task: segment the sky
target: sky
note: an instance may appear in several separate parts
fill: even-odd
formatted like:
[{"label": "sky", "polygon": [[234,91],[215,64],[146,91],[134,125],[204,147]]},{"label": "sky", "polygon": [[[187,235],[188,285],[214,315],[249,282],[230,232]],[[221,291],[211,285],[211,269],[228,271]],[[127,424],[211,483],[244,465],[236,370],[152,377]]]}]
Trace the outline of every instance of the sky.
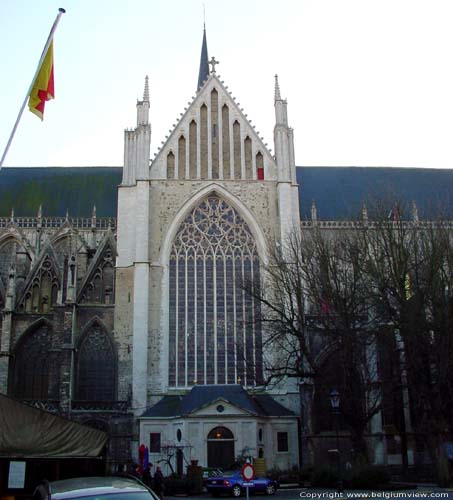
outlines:
[{"label": "sky", "polygon": [[[204,0],[209,59],[213,56],[221,63],[215,68],[273,152],[274,106],[274,74],[278,73],[282,97],[287,98],[289,122],[294,129],[296,164],[302,166],[376,166],[453,168],[453,0]],[[152,137],[151,158],[196,91],[203,30],[203,0],[0,0],[0,41],[1,79],[0,148],[2,153],[30,84],[50,29],[60,6],[68,11],[62,17],[54,39],[56,99],[47,103],[43,123],[26,108],[4,166],[119,166],[123,164],[124,129],[134,127],[136,120],[136,101],[142,97],[145,75],[149,75],[150,87]]]}]

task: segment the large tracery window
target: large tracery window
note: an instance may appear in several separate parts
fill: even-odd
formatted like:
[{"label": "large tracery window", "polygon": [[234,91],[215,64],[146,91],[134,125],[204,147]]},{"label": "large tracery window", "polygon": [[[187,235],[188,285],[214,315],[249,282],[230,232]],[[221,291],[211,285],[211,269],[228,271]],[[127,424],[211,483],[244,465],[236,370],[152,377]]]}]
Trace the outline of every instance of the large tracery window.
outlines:
[{"label": "large tracery window", "polygon": [[260,272],[259,259],[254,238],[247,224],[234,208],[213,193],[188,215],[182,223],[175,237],[170,254],[169,329],[169,385],[173,387],[186,387],[195,384],[240,384],[252,386],[262,383],[262,346],[261,331],[258,320],[260,306],[245,289],[245,283],[258,287],[260,282]]},{"label": "large tracery window", "polygon": [[53,396],[50,384],[51,380],[51,361],[52,333],[50,327],[46,324],[42,324],[23,336],[15,353],[14,366],[13,394],[16,398],[34,400],[47,400]]},{"label": "large tracery window", "polygon": [[77,374],[76,397],[78,400],[93,401],[113,401],[115,397],[115,356],[113,347],[108,335],[98,324],[94,324],[84,335],[79,347],[77,357]]}]

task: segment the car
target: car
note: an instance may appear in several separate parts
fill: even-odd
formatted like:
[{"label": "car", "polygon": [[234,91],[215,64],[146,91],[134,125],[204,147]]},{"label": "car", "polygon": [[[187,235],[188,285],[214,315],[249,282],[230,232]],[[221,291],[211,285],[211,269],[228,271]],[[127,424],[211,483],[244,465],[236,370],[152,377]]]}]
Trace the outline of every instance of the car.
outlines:
[{"label": "car", "polygon": [[130,478],[117,476],[119,477],[82,477],[49,482],[45,481],[37,487],[33,496],[34,500],[74,500],[78,499],[89,500],[160,500],[157,495],[140,481]]},{"label": "car", "polygon": [[[244,479],[243,479],[241,471],[228,472],[224,473],[215,477],[208,478],[206,486],[208,492],[213,496],[219,496],[222,494],[227,494],[238,497],[245,493]],[[265,477],[257,477],[249,482],[249,493],[264,493],[267,495],[274,495],[278,488],[278,484],[275,480]]]},{"label": "car", "polygon": [[206,488],[207,482],[209,478],[216,477],[222,474],[224,474],[223,473],[222,469],[204,467],[202,473],[202,477],[203,487]]}]

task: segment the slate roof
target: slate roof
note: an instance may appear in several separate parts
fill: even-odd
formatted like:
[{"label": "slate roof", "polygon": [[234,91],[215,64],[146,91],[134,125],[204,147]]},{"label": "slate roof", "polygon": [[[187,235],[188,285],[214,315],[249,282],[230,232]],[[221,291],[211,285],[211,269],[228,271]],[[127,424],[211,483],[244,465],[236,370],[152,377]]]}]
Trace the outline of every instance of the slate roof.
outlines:
[{"label": "slate roof", "polygon": [[71,217],[91,217],[94,204],[96,208],[98,217],[117,217],[117,186],[121,183],[122,167],[42,167],[32,168],[28,167],[14,168],[7,167],[0,170],[0,216],[9,216],[13,207],[16,216],[36,216],[39,206],[42,205],[43,216],[65,216],[67,209]]},{"label": "slate roof", "polygon": [[[453,219],[453,169],[400,168],[378,167],[297,167],[297,178],[300,186],[299,192],[302,219],[311,218],[311,202],[315,200],[319,220],[336,220],[355,219],[359,214],[363,201],[393,197],[410,206],[414,200],[418,207],[420,219],[438,216],[440,204],[445,216]],[[35,216],[41,203],[44,216],[65,216],[67,209],[71,217],[90,217],[93,204],[97,206],[97,216],[102,217],[117,217],[117,187],[121,180],[122,167],[45,167],[33,168],[29,167],[13,168],[8,167],[0,170],[0,216],[9,216],[13,207],[17,216]]]},{"label": "slate roof", "polygon": [[293,412],[284,407],[270,396],[266,394],[255,395],[249,394],[241,385],[209,385],[205,386],[194,386],[189,393],[183,396],[165,396],[155,405],[146,410],[141,417],[153,417],[157,418],[183,416],[188,415],[220,399],[224,400],[237,407],[257,416],[270,416],[274,417],[285,416],[296,416]]},{"label": "slate roof", "polygon": [[420,218],[436,218],[440,212],[446,217],[453,218],[453,169],[404,168],[388,167],[297,167],[297,178],[299,185],[299,194],[302,219],[311,219],[311,202],[314,200],[317,208],[317,216],[319,220],[352,220],[357,219],[361,212],[362,203],[395,200],[399,202],[410,211],[412,200],[416,202]]}]

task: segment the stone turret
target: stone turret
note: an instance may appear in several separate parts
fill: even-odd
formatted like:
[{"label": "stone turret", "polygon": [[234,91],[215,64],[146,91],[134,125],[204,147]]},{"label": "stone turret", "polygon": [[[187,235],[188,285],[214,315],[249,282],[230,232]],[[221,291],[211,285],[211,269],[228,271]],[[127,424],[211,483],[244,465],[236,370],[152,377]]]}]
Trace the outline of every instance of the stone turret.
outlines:
[{"label": "stone turret", "polygon": [[276,158],[278,169],[278,181],[290,181],[295,182],[295,172],[294,149],[293,131],[288,125],[287,101],[281,98],[280,89],[277,75],[275,75],[275,86],[274,101],[275,113],[274,142]]},{"label": "stone turret", "polygon": [[288,124],[287,101],[281,97],[278,75],[275,75],[274,105],[275,111],[274,144],[277,167],[277,179],[279,183],[278,192],[280,217],[281,221],[281,237],[284,241],[288,234],[293,228],[299,230],[300,219],[299,218],[299,201],[296,174],[293,131]]},{"label": "stone turret", "polygon": [[135,129],[125,131],[124,162],[122,185],[134,185],[137,180],[149,180],[149,164],[151,137],[151,126],[149,122],[149,113],[150,105],[148,76],[146,76],[143,100],[137,102],[137,125]]}]

